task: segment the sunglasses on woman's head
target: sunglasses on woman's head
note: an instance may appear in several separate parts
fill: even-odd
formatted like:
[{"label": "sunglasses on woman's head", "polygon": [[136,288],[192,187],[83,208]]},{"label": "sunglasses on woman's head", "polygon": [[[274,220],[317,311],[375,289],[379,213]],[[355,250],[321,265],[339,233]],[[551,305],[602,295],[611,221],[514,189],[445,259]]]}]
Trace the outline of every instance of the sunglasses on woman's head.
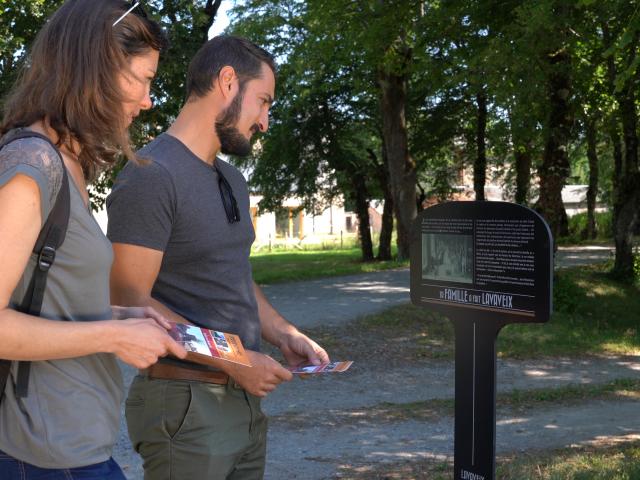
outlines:
[{"label": "sunglasses on woman's head", "polygon": [[147,15],[145,11],[142,7],[140,1],[131,1],[131,7],[116,20],[112,25],[113,28],[129,14],[133,12],[136,15],[143,18],[147,18]]}]

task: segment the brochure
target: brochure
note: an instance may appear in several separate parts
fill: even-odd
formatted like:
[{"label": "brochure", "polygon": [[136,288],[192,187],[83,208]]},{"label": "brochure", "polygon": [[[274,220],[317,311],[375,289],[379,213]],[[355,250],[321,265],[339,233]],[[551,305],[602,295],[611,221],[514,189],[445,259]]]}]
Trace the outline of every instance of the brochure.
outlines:
[{"label": "brochure", "polygon": [[192,325],[177,323],[172,323],[172,329],[168,332],[171,337],[184,347],[187,351],[187,356],[185,360],[207,365],[212,365],[214,358],[232,362],[248,366],[252,366],[250,362],[240,339],[237,335],[208,329]]},{"label": "brochure", "polygon": [[319,365],[307,365],[292,367],[287,368],[294,374],[308,375],[313,374],[334,373],[343,372],[350,368],[350,367],[354,361],[341,361],[337,362],[333,362]]}]

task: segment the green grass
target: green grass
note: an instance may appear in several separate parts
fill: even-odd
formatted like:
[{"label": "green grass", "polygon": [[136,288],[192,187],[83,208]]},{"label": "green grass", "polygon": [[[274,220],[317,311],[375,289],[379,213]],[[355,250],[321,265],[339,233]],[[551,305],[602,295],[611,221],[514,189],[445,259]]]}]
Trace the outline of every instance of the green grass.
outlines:
[{"label": "green grass", "polygon": [[[499,357],[532,358],[543,356],[579,356],[587,354],[638,354],[640,350],[640,287],[619,282],[608,275],[606,265],[570,268],[557,272],[554,288],[554,314],[547,324],[511,324],[502,329],[498,337],[497,348]],[[412,341],[403,348],[412,350],[414,356],[433,358],[452,358],[454,342],[453,326],[450,322],[424,308],[410,305],[401,305],[378,314],[363,317],[358,323],[359,328],[384,331],[387,338],[408,338]]]},{"label": "green grass", "polygon": [[640,352],[640,287],[615,281],[607,273],[608,265],[597,265],[563,270],[556,275],[554,289],[554,313],[548,324],[517,324],[509,325],[503,329],[498,338],[498,348],[500,355],[512,357],[530,357],[540,355],[552,356],[590,354],[635,354]]},{"label": "green grass", "polygon": [[[600,445],[562,449],[541,453],[521,453],[516,456],[497,459],[496,479],[501,480],[640,480],[640,440],[631,440],[615,445],[608,444],[605,438]],[[452,461],[428,460],[407,460],[395,463],[378,463],[363,465],[341,464],[339,478],[345,480],[451,480],[453,468]]]},{"label": "green grass", "polygon": [[640,440],[616,445],[594,446],[559,450],[549,454],[529,455],[498,462],[497,478],[501,480],[513,479],[536,480],[631,480],[640,479]]},{"label": "green grass", "polygon": [[[320,421],[307,411],[298,415],[287,414],[277,419],[280,421],[296,424],[302,428],[309,428],[321,421],[338,424],[342,426],[369,423],[378,425],[408,420],[431,421],[454,415],[456,401],[452,398],[434,399],[404,403],[396,403],[384,402],[375,406],[370,406],[365,409],[343,410],[328,412]],[[496,406],[501,409],[525,411],[546,406],[568,405],[595,400],[640,400],[640,379],[617,379],[611,382],[596,385],[584,384],[567,385],[563,387],[522,390],[515,390],[497,394]]]},{"label": "green grass", "polygon": [[362,254],[360,248],[353,247],[342,249],[314,250],[301,250],[295,251],[287,250],[267,252],[252,253],[250,260],[252,265],[254,280],[259,284],[267,284],[314,279],[335,276],[370,272],[408,266],[408,262],[386,261],[362,262]]},{"label": "green grass", "polygon": [[573,403],[597,399],[640,399],[640,380],[634,379],[616,379],[610,382],[602,384],[578,384],[568,385],[556,388],[548,388],[528,390],[515,390],[497,395],[497,406],[527,409],[541,406],[546,404],[553,405]]},{"label": "green grass", "polygon": [[[634,379],[617,379],[610,382],[601,384],[575,384],[554,388],[547,388],[523,390],[514,390],[497,394],[496,401],[496,407],[501,408],[527,410],[548,405],[567,405],[592,400],[605,400],[640,399],[640,380]],[[428,420],[454,414],[455,400],[451,398],[445,399],[434,399],[397,404],[388,402],[382,403],[376,407],[369,407],[361,412],[375,418],[377,422],[405,420],[410,418]],[[344,415],[352,415],[353,411],[346,411]]]}]

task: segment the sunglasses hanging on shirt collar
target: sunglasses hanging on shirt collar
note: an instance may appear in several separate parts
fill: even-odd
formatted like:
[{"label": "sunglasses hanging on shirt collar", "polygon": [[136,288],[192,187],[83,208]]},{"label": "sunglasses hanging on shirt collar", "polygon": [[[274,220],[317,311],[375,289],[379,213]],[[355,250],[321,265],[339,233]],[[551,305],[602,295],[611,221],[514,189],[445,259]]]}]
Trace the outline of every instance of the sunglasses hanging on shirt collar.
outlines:
[{"label": "sunglasses hanging on shirt collar", "polygon": [[236,199],[230,185],[218,167],[215,161],[213,167],[218,175],[218,184],[222,202],[227,218],[229,225],[240,221],[240,214]]}]

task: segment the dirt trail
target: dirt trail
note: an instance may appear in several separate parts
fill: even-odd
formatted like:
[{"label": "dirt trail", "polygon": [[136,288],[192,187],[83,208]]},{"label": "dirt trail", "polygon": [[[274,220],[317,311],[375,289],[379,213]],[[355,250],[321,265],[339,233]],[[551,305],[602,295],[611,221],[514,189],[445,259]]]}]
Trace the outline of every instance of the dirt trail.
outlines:
[{"label": "dirt trail", "polygon": [[[388,421],[365,413],[384,402],[400,405],[423,400],[453,398],[454,367],[451,361],[425,361],[415,366],[375,372],[367,371],[365,366],[354,366],[353,371],[336,378],[327,377],[295,381],[281,387],[264,402],[265,411],[275,416],[270,425],[268,465],[266,478],[270,480],[339,478],[341,466],[417,460],[421,458],[445,459],[453,456],[453,418],[450,414],[434,419],[412,419],[410,414],[398,421]],[[500,407],[497,413],[497,454],[527,452],[593,442],[604,436],[617,437],[640,435],[640,417],[637,412],[640,405],[634,400],[617,399],[573,402],[569,405],[543,405],[524,412]],[[497,374],[498,392],[555,388],[572,385],[599,385],[618,379],[640,379],[640,357],[592,357],[581,359],[549,359],[538,361],[499,361]]]},{"label": "dirt trail", "polygon": [[[270,480],[298,479],[309,480],[341,478],[340,468],[350,465],[367,465],[423,459],[452,459],[454,417],[447,416],[431,422],[408,420],[387,424],[375,425],[363,420],[357,424],[335,425],[325,422],[319,411],[316,424],[302,429],[271,423],[269,439],[268,465],[265,479]],[[637,400],[616,401],[591,401],[578,405],[537,408],[523,414],[497,410],[496,454],[521,453],[599,442],[605,437],[610,440],[639,439],[640,419]]]},{"label": "dirt trail", "polygon": [[[400,404],[435,399],[454,398],[454,365],[452,361],[438,360],[422,360],[414,365],[375,371],[368,370],[366,365],[355,364],[348,372],[318,378],[298,379],[282,385],[263,402],[263,409],[270,415],[286,415],[311,410],[352,409],[374,406],[386,402]],[[570,385],[603,384],[618,379],[640,379],[640,357],[615,357],[611,356],[576,359],[563,358],[539,360],[497,360],[497,393],[519,390],[529,390],[561,387]]]}]

